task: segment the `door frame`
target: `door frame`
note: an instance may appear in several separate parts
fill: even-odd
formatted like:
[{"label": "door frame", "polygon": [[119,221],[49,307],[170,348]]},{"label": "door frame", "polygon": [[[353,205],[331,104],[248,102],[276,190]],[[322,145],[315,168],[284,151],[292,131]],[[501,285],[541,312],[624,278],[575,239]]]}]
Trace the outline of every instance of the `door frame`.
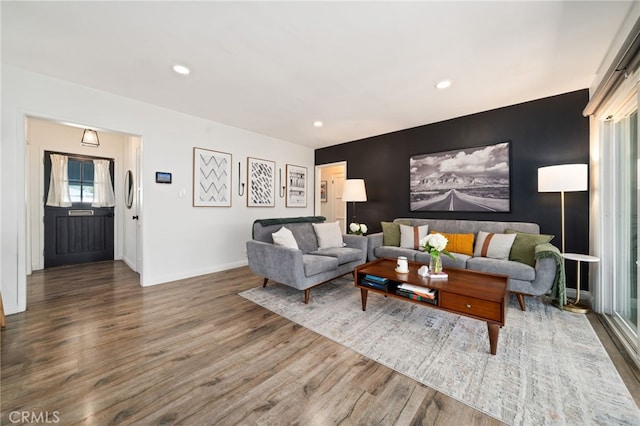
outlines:
[{"label": "door frame", "polygon": [[[131,156],[129,159],[129,170],[133,173],[134,193],[132,208],[123,207],[123,230],[124,234],[123,243],[123,253],[122,260],[134,271],[140,273],[142,261],[141,240],[140,236],[141,230],[141,219],[142,191],[141,192],[142,179],[140,174],[142,169],[140,141],[132,143],[130,148]],[[130,250],[133,244],[134,249]],[[133,232],[127,233],[133,229]],[[129,242],[128,238],[132,239]]]},{"label": "door frame", "polygon": [[[38,148],[34,149],[29,140],[29,119],[34,119],[48,121],[62,126],[82,128],[92,128],[99,131],[119,134],[127,137],[128,141],[123,143],[122,150],[127,149],[131,146],[139,150],[139,157],[132,162],[128,166],[124,164],[124,157],[117,161],[114,175],[116,199],[119,200],[119,177],[121,167],[131,167],[137,177],[138,189],[138,215],[142,219],[143,210],[142,193],[143,184],[142,173],[142,166],[144,157],[143,142],[143,136],[130,132],[110,129],[90,124],[78,124],[72,120],[56,117],[50,117],[24,111],[19,111],[17,115],[20,122],[19,130],[17,136],[19,140],[23,140],[24,165],[23,169],[24,197],[28,201],[33,184],[39,189],[40,199],[39,207],[36,211],[29,202],[25,202],[23,213],[19,215],[25,230],[24,235],[19,235],[18,240],[18,295],[18,306],[21,311],[26,309],[27,302],[26,277],[32,273],[33,257],[31,240],[34,232],[38,232],[41,244],[44,248],[44,203],[42,199],[44,192],[43,174],[44,170],[44,151],[49,149]],[[137,262],[136,269],[140,276],[140,285],[143,281],[143,231],[142,220],[137,220],[136,234],[132,237],[137,239]],[[123,243],[127,236],[117,222],[122,220],[122,207],[120,211],[116,210],[114,242],[117,246],[119,240]],[[40,169],[37,174],[37,178],[30,175],[34,172],[34,156],[37,156],[37,164]],[[31,218],[36,214],[39,218],[37,228],[31,225]],[[42,258],[40,264],[44,263],[43,254],[39,253]],[[116,259],[122,258],[121,254]]]},{"label": "door frame", "polygon": [[[348,161],[339,161],[315,166],[315,179],[314,202],[314,215],[321,215],[321,211],[320,188],[321,184],[322,170],[326,168],[330,168],[338,166],[342,166],[344,170],[345,180],[348,176],[347,171]],[[346,219],[347,215],[347,208],[345,203],[343,215],[345,218],[345,224],[347,221]]]}]

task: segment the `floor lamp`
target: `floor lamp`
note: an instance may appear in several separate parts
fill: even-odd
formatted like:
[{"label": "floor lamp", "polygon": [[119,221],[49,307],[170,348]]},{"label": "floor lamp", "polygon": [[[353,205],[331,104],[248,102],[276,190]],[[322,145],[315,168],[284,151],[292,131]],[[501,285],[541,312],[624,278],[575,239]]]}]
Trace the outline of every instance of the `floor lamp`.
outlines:
[{"label": "floor lamp", "polygon": [[356,223],[355,202],[363,202],[367,201],[367,196],[366,192],[364,179],[346,179],[344,182],[342,198],[342,201],[349,202],[353,202],[353,217],[352,222]]},{"label": "floor lamp", "polygon": [[597,261],[597,258],[587,255],[571,253],[566,253],[565,248],[565,192],[587,191],[588,187],[588,164],[565,164],[563,165],[542,167],[538,169],[538,192],[560,192],[561,196],[561,207],[562,257],[566,259],[577,261],[576,294],[576,300],[565,305],[564,308],[570,311],[580,313],[587,313],[589,309],[579,304],[580,300],[580,261],[592,262]]}]

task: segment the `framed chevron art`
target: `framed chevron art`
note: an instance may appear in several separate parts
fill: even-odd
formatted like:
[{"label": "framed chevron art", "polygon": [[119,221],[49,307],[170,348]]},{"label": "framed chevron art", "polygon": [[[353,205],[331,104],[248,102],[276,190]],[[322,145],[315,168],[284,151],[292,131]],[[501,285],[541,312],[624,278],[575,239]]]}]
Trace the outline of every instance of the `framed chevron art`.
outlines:
[{"label": "framed chevron art", "polygon": [[194,168],[193,169],[193,183],[194,187],[193,192],[193,203],[194,207],[231,207],[231,198],[232,154],[199,148],[194,148],[193,153]]}]

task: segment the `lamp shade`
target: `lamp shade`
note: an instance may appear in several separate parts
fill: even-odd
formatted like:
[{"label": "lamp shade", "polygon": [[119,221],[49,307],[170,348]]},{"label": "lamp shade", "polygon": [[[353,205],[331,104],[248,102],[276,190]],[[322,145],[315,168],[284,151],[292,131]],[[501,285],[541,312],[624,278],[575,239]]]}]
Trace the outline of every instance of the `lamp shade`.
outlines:
[{"label": "lamp shade", "polygon": [[88,146],[97,147],[100,145],[98,137],[97,131],[89,129],[85,129],[81,140],[81,144],[85,146]]},{"label": "lamp shade", "polygon": [[343,188],[342,201],[346,201],[361,202],[367,201],[366,189],[365,188],[365,183],[363,179],[346,179]]},{"label": "lamp shade", "polygon": [[565,164],[552,166],[542,167],[538,169],[538,192],[563,192],[586,191],[588,188],[588,164]]}]

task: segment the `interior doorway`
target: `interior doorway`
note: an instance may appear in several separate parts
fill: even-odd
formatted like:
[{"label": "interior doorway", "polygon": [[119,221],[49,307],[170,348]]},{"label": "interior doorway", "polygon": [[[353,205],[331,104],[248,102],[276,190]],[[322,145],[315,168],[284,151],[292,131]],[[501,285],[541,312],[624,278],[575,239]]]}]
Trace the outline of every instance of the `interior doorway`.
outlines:
[{"label": "interior doorway", "polygon": [[342,193],[347,171],[347,162],[334,163],[316,166],[316,197],[315,214],[326,217],[326,222],[338,222],[343,232],[347,233],[346,213],[347,211],[346,204],[342,199]]},{"label": "interior doorway", "polygon": [[[115,207],[111,208],[112,230],[108,231],[113,238],[112,258],[116,260],[124,260],[130,268],[137,272],[142,271],[139,253],[141,234],[138,220],[132,217],[138,215],[139,204],[138,195],[141,190],[141,182],[139,170],[142,144],[139,136],[98,129],[94,127],[50,120],[44,118],[27,116],[25,122],[26,141],[27,145],[26,177],[28,201],[26,211],[27,231],[26,264],[27,274],[45,268],[44,249],[50,242],[45,234],[45,197],[48,187],[45,183],[46,152],[62,152],[78,158],[106,158],[112,161],[111,169],[115,199]],[[133,193],[136,197],[135,206],[135,214],[131,214],[131,209],[126,209],[125,182],[129,170],[134,179]],[[80,142],[85,128],[97,129],[99,137],[99,146],[83,146]],[[132,249],[134,253],[128,257],[132,261],[127,261],[127,255]],[[134,226],[126,226],[128,222],[135,222]]]}]

